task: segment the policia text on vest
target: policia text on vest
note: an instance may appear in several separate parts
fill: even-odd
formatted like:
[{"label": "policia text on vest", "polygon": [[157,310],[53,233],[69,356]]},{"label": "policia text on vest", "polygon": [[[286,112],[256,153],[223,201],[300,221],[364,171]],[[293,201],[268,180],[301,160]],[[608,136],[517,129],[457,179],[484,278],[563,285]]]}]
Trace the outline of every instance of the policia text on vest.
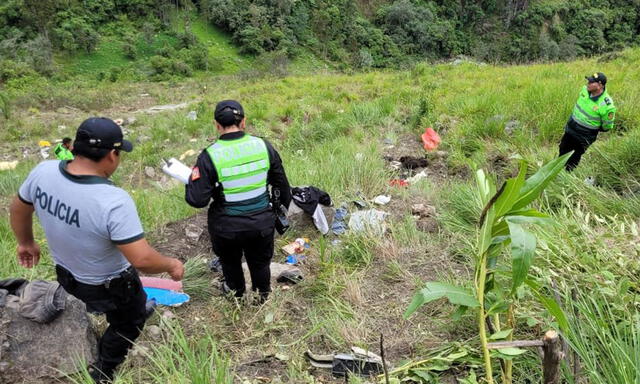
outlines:
[{"label": "policia text on vest", "polygon": [[616,110],[613,100],[608,93],[606,89],[607,77],[602,73],[596,73],[586,77],[588,83],[582,89],[574,107],[570,118],[565,127],[565,132],[562,138],[559,148],[559,154],[561,156],[574,150],[566,165],[566,169],[570,171],[574,169],[578,164],[582,156],[590,145],[596,140],[599,132],[613,130]]}]

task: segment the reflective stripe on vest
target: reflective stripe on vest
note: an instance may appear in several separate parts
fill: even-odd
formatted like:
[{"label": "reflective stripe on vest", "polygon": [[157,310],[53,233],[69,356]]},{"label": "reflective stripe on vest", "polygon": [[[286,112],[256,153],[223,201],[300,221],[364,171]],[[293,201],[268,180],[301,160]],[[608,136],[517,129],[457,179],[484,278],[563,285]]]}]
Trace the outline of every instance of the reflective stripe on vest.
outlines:
[{"label": "reflective stripe on vest", "polygon": [[[239,139],[233,140],[219,140],[207,149],[209,155],[215,167],[219,181],[222,185],[224,197],[227,203],[241,203],[267,194],[267,174],[270,166],[267,148],[263,140],[249,135],[246,135]],[[264,200],[264,207],[268,206],[268,199]]]}]

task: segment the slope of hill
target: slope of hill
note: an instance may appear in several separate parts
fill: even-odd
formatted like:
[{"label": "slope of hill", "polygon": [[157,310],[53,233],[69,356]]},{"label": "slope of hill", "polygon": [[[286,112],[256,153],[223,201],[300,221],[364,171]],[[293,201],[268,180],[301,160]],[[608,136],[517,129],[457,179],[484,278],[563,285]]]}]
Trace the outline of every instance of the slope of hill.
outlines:
[{"label": "slope of hill", "polygon": [[[0,132],[2,160],[20,160],[15,171],[0,171],[0,199],[3,212],[20,183],[39,158],[37,141],[71,135],[79,122],[91,115],[137,119],[125,128],[138,147],[124,158],[114,180],[133,195],[152,243],[159,245],[183,240],[184,227],[202,222],[182,199],[182,189],[161,178],[160,159],[203,148],[214,136],[212,108],[219,99],[236,98],[244,104],[251,132],[269,138],[281,152],[292,185],[315,185],[329,192],[337,205],[344,203],[355,213],[354,199],[370,201],[380,193],[392,196],[389,205],[377,207],[387,212],[388,232],[381,236],[352,231],[338,238],[310,234],[312,247],[303,266],[305,281],[290,289],[277,288],[263,307],[232,303],[215,291],[216,277],[205,272],[196,279],[206,289],[195,291],[194,276],[184,287],[194,295],[191,304],[172,310],[178,317],[170,322],[155,315],[149,323],[161,325],[162,337],[146,333],[139,342],[145,352],[129,358],[118,382],[261,382],[263,376],[275,383],[337,382],[321,371],[309,369],[303,351],[340,352],[356,345],[378,351],[379,333],[385,334],[387,359],[399,368],[391,374],[395,383],[403,379],[426,383],[463,381],[480,374],[473,314],[462,314],[456,322],[449,318],[454,308],[439,302],[405,321],[402,317],[415,291],[431,280],[447,280],[471,288],[474,245],[480,211],[472,170],[482,166],[500,182],[515,172],[520,157],[529,162],[529,174],[557,155],[557,144],[585,75],[600,70],[609,76],[609,91],[619,107],[618,130],[601,136],[574,173],[561,173],[536,205],[559,224],[536,232],[540,242],[530,278],[552,298],[554,286],[570,326],[562,331],[584,367],[580,376],[594,383],[625,383],[637,381],[637,321],[638,232],[640,163],[635,155],[640,146],[638,73],[636,69],[640,51],[631,49],[608,58],[526,66],[496,66],[471,63],[431,65],[422,62],[409,70],[347,74],[321,73],[287,77],[207,76],[176,82],[70,82],[15,91],[13,115]],[[535,339],[546,329],[558,327],[557,313],[548,312],[529,288],[523,288],[516,308],[517,338]],[[53,270],[41,230],[36,233],[45,253],[41,264],[31,271],[17,266],[7,214],[0,221],[0,270],[3,277],[52,278]],[[391,179],[412,177],[417,172],[393,168],[389,162],[404,156],[425,157],[427,177],[402,188],[390,185]],[[514,358],[514,382],[527,383],[540,376],[539,358],[530,352]],[[209,252],[203,242],[182,249],[164,248],[170,255],[189,260],[195,272]],[[418,135],[428,126],[433,126],[443,139],[440,153],[424,153]],[[143,112],[151,105],[187,102],[189,107],[157,114]],[[414,204],[433,206],[436,214],[415,215]],[[291,233],[276,242],[278,248],[303,233]],[[198,113],[195,122],[185,117],[190,109]],[[563,372],[569,382],[577,380],[569,370]]]}]

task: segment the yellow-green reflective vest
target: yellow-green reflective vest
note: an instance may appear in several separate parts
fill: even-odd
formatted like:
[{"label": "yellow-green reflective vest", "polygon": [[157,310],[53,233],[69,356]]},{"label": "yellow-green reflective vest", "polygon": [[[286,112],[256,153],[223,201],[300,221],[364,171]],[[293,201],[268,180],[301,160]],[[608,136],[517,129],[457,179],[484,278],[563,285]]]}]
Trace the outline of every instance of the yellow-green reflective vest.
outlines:
[{"label": "yellow-green reflective vest", "polygon": [[223,195],[225,200],[225,213],[231,215],[241,215],[266,209],[269,205],[269,201],[267,189],[267,176],[270,165],[268,152],[265,142],[261,139],[245,134],[242,138],[233,140],[219,140],[208,148],[207,151],[215,167],[219,182],[222,186]]},{"label": "yellow-green reflective vest", "polygon": [[60,143],[58,143],[54,149],[54,153],[56,157],[60,160],[72,160],[75,158],[74,157],[71,151],[70,151],[66,148]]},{"label": "yellow-green reflective vest", "polygon": [[575,122],[584,127],[595,130],[599,130],[601,128],[606,131],[612,129],[614,125],[615,114],[616,110],[613,101],[606,90],[600,95],[596,101],[592,100],[586,86],[584,86],[579,96],[572,113],[572,117]]}]

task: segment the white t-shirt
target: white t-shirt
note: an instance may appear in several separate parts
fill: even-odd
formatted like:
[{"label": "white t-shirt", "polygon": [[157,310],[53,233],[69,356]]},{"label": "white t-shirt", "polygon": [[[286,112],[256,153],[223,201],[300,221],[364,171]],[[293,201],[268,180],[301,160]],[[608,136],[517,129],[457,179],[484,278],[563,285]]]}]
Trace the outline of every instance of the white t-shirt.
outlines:
[{"label": "white t-shirt", "polygon": [[86,284],[99,285],[128,268],[130,264],[118,249],[116,245],[130,243],[144,237],[142,226],[133,201],[127,192],[113,185],[108,179],[96,176],[75,176],[66,171],[66,161],[51,160],[40,163],[31,172],[19,190],[19,197],[24,203],[32,204],[44,230],[54,262],[70,271],[78,281]]}]

